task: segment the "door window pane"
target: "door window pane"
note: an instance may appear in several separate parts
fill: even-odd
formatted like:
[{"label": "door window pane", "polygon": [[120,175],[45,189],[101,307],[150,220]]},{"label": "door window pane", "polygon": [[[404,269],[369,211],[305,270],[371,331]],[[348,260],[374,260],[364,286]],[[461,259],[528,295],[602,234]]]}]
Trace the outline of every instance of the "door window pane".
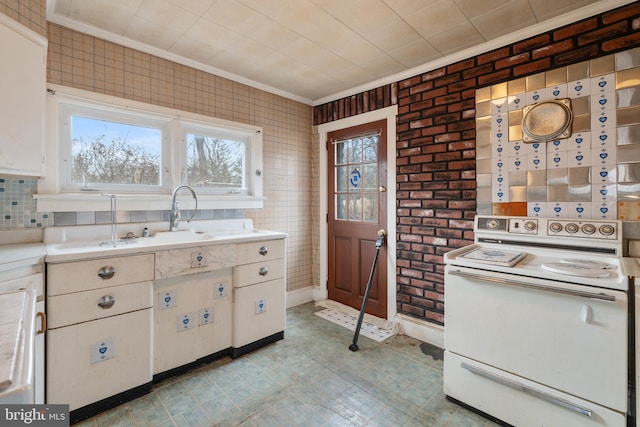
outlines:
[{"label": "door window pane", "polygon": [[367,222],[378,223],[378,197],[376,192],[371,194],[365,194],[363,204],[363,221]]},{"label": "door window pane", "polygon": [[373,191],[377,191],[378,187],[378,170],[377,163],[373,163],[369,164],[365,164],[363,167],[364,172],[362,181],[363,183],[363,191],[367,191],[369,192]]},{"label": "door window pane", "polygon": [[338,141],[335,145],[336,152],[335,153],[335,164],[339,165],[348,163],[347,162],[347,141]]},{"label": "door window pane", "polygon": [[345,166],[340,166],[336,168],[336,189],[334,189],[338,192],[342,192],[347,191],[347,167]]},{"label": "door window pane", "polygon": [[362,163],[362,138],[356,138],[349,140],[349,149],[348,162],[351,164]]},{"label": "door window pane", "polygon": [[357,167],[352,167],[352,168],[349,174],[349,191],[360,191],[361,189],[362,174],[359,168]]},{"label": "door window pane", "polygon": [[368,136],[363,139],[364,153],[364,162],[377,162],[378,144],[378,136],[376,135],[374,136]]},{"label": "door window pane", "polygon": [[337,219],[347,220],[347,195],[345,194],[337,194],[336,197],[336,215]]},{"label": "door window pane", "polygon": [[349,220],[354,221],[362,221],[362,196],[359,194],[351,194],[348,199],[349,201]]}]

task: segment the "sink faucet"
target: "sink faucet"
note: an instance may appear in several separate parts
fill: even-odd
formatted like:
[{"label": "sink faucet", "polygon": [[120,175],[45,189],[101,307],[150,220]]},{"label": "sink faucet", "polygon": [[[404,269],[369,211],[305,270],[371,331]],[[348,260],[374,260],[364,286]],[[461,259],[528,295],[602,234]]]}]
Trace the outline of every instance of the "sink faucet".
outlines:
[{"label": "sink faucet", "polygon": [[188,189],[191,193],[196,202],[195,207],[193,213],[187,222],[190,222],[193,218],[197,210],[198,203],[198,199],[195,190],[191,186],[187,185],[181,185],[176,188],[173,193],[172,202],[170,222],[170,231],[177,231],[181,216],[179,209],[179,201],[176,200],[179,191],[184,188]]},{"label": "sink faucet", "polygon": [[111,241],[100,242],[100,246],[111,245],[116,246],[117,242],[117,223],[116,218],[117,214],[116,201],[116,195],[104,192],[100,194],[101,196],[110,198],[110,205],[111,227]]}]

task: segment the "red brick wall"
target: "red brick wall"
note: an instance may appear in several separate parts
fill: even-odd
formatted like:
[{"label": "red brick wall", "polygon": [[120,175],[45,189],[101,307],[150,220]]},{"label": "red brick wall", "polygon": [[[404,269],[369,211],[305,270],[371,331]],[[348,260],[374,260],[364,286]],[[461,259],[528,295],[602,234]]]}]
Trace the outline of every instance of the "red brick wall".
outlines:
[{"label": "red brick wall", "polygon": [[439,324],[444,323],[444,306],[443,253],[473,243],[473,220],[476,208],[475,155],[475,89],[490,85],[640,46],[640,1],[454,64],[383,87],[314,107],[314,121],[317,125],[394,104],[398,104],[396,168],[397,190],[397,308],[399,312]]}]

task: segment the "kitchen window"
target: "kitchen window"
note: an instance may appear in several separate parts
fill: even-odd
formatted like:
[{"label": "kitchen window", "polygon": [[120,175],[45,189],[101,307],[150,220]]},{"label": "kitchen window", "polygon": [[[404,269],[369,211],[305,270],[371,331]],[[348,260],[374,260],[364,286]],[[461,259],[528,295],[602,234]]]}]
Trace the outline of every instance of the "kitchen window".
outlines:
[{"label": "kitchen window", "polygon": [[46,175],[38,184],[37,202],[39,211],[92,211],[105,210],[105,198],[99,195],[104,192],[116,194],[118,198],[118,208],[125,210],[168,210],[173,188],[186,184],[193,186],[199,197],[199,207],[207,209],[230,209],[259,208],[263,206],[262,171],[262,128],[197,114],[50,84],[47,103],[48,124],[45,159]]},{"label": "kitchen window", "polygon": [[184,156],[186,163],[184,167],[187,178],[187,184],[195,188],[199,193],[220,194],[247,194],[249,190],[248,186],[251,181],[249,173],[252,169],[250,152],[251,142],[251,137],[245,133],[227,131],[211,126],[192,124],[183,122],[183,148],[186,152]]},{"label": "kitchen window", "polygon": [[169,169],[169,149],[168,142],[170,137],[171,121],[166,118],[152,117],[138,113],[102,108],[94,108],[72,103],[62,103],[61,108],[61,153],[60,170],[63,191],[155,192],[162,192],[168,185],[162,172]]}]

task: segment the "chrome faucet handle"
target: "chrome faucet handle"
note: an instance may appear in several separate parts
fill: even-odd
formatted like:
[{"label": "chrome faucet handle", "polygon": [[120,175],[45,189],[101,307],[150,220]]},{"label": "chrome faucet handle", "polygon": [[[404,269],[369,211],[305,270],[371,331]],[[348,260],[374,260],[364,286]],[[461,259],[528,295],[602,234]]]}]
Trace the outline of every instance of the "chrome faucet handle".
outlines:
[{"label": "chrome faucet handle", "polygon": [[176,231],[180,220],[181,216],[179,209],[180,202],[177,200],[177,196],[180,189],[185,188],[189,190],[195,200],[195,208],[191,216],[186,222],[190,222],[194,217],[197,211],[198,207],[198,199],[194,189],[188,185],[181,185],[176,188],[173,193],[171,214],[170,229],[172,231]]}]

